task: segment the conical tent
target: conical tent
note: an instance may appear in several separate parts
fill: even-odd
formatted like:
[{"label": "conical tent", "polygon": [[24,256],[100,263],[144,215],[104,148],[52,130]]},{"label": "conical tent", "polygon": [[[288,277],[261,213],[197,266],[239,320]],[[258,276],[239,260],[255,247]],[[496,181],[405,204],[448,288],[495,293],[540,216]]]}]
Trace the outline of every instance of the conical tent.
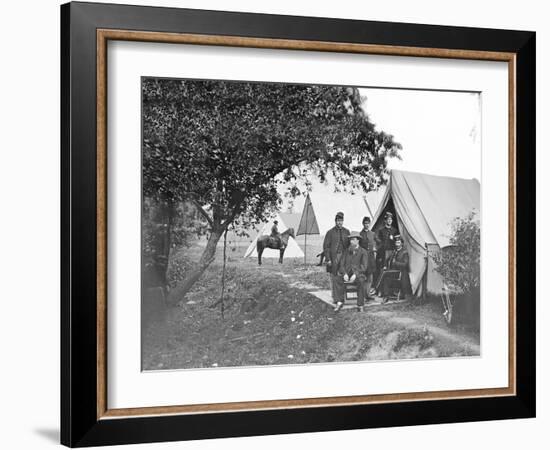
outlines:
[{"label": "conical tent", "polygon": [[294,228],[295,232],[298,229],[300,221],[301,215],[301,213],[287,212],[280,212],[279,215],[280,217],[288,228]]},{"label": "conical tent", "polygon": [[452,221],[458,217],[463,218],[473,211],[479,215],[480,209],[480,185],[478,180],[429,175],[420,173],[392,170],[389,183],[375,215],[373,230],[377,230],[383,226],[383,216],[386,211],[393,208],[397,221],[397,225],[402,236],[410,257],[410,277],[413,290],[418,296],[422,291],[422,278],[426,274],[425,287],[428,292],[437,293],[441,292],[442,280],[427,252],[448,246]]},{"label": "conical tent", "polygon": [[340,211],[344,213],[344,227],[357,231],[362,229],[362,218],[370,215],[366,204],[363,195],[359,194],[352,194],[348,192],[316,192],[307,195],[302,213],[300,223],[296,235],[307,235],[318,234],[323,235],[334,226],[336,213]]},{"label": "conical tent", "polygon": [[[255,238],[250,244],[245,252],[244,257],[257,257],[257,252],[256,245],[258,237],[264,235],[271,235],[271,228],[273,225],[273,220],[265,224]],[[283,256],[286,258],[291,258],[304,257],[304,254],[295,240],[295,239],[289,236],[288,245]],[[280,254],[280,250],[265,248],[262,257],[273,258],[279,258]],[[279,214],[273,219],[278,221],[278,229],[280,233],[287,231],[288,227]]]}]

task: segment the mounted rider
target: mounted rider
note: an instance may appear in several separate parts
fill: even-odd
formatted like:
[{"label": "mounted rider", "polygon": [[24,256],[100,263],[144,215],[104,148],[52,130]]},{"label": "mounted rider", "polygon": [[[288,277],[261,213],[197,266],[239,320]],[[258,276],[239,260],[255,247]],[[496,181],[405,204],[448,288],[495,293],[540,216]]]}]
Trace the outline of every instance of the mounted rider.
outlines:
[{"label": "mounted rider", "polygon": [[273,225],[271,229],[271,232],[270,236],[274,243],[278,248],[282,248],[283,244],[282,242],[281,235],[279,232],[278,227],[278,221],[274,219]]}]

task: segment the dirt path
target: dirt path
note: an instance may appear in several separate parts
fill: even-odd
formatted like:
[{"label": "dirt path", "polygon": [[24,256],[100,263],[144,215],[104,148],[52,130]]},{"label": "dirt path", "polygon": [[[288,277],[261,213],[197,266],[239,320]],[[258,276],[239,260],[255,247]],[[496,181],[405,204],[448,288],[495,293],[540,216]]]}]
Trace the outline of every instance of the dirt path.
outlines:
[{"label": "dirt path", "polygon": [[[423,315],[413,309],[401,310],[397,310],[389,304],[387,305],[373,305],[367,310],[366,314],[381,318],[391,323],[409,328],[424,328],[441,342],[457,347],[461,347],[470,354],[475,355],[480,355],[480,350],[479,339],[470,335],[448,327],[443,322],[443,318],[438,316],[434,317],[431,315]],[[314,291],[319,291],[321,288],[317,285],[299,280],[289,283],[290,286],[307,292],[310,294]],[[279,275],[288,282],[289,278],[295,278],[286,273],[276,271],[272,273]],[[437,324],[441,320],[441,325]]]},{"label": "dirt path", "polygon": [[[391,303],[385,306],[381,305],[373,305],[368,309],[366,313],[383,319],[389,322],[409,328],[425,328],[433,335],[440,340],[446,341],[455,346],[460,346],[467,350],[470,354],[480,354],[479,340],[468,334],[450,328],[445,325],[442,317],[436,317],[425,315],[421,315],[413,309],[408,309],[405,311],[393,308]],[[289,279],[293,279],[289,286],[308,292],[310,295],[312,291],[320,291],[322,288],[300,278],[312,270],[290,274],[277,270],[272,270],[272,274],[281,276],[285,282],[289,282]],[[441,325],[436,324],[440,321]]]}]

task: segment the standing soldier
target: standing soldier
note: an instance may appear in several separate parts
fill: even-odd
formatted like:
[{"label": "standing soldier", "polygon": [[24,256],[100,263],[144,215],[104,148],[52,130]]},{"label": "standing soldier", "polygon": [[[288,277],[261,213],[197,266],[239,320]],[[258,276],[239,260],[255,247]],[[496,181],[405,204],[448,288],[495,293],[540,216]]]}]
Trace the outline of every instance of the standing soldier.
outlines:
[{"label": "standing soldier", "polygon": [[361,238],[360,245],[366,250],[368,257],[368,263],[366,272],[365,287],[365,295],[367,300],[373,300],[373,298],[370,294],[374,275],[376,271],[376,245],[375,241],[376,237],[374,232],[370,228],[371,220],[369,216],[364,217],[362,222],[363,228],[360,234]]},{"label": "standing soldier", "polygon": [[378,230],[376,237],[377,255],[378,270],[380,275],[383,268],[392,254],[395,247],[394,237],[399,233],[396,228],[392,226],[393,220],[393,214],[389,211],[384,214],[384,226]]},{"label": "standing soldier", "polygon": [[338,212],[335,217],[335,226],[329,230],[327,232],[324,239],[323,250],[326,260],[327,270],[331,275],[331,286],[333,303],[337,304],[338,298],[338,292],[335,291],[338,280],[334,281],[338,276],[338,270],[343,254],[349,243],[348,238],[350,231],[343,227],[344,216],[343,212]]}]

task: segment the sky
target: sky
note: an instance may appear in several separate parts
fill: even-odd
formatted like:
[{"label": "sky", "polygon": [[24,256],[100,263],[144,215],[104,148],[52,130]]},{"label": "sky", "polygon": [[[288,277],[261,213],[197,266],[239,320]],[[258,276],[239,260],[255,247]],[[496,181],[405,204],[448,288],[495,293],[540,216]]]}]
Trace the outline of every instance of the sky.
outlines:
[{"label": "sky", "polygon": [[[395,89],[361,88],[360,93],[364,100],[363,107],[378,130],[382,130],[393,135],[395,140],[403,146],[401,153],[402,160],[391,158],[387,167],[394,169],[471,179],[476,178],[481,181],[481,112],[480,97],[479,93]],[[295,198],[293,209],[296,213],[303,209],[304,198]],[[283,209],[287,209],[289,204],[286,200]]]},{"label": "sky", "polygon": [[389,163],[390,168],[465,178],[476,178],[480,181],[481,167],[481,122],[480,97],[478,93],[385,89],[370,89],[359,89],[362,96],[366,97],[364,108],[377,129],[382,130],[394,135],[395,140],[402,144],[402,161],[392,159]]}]

